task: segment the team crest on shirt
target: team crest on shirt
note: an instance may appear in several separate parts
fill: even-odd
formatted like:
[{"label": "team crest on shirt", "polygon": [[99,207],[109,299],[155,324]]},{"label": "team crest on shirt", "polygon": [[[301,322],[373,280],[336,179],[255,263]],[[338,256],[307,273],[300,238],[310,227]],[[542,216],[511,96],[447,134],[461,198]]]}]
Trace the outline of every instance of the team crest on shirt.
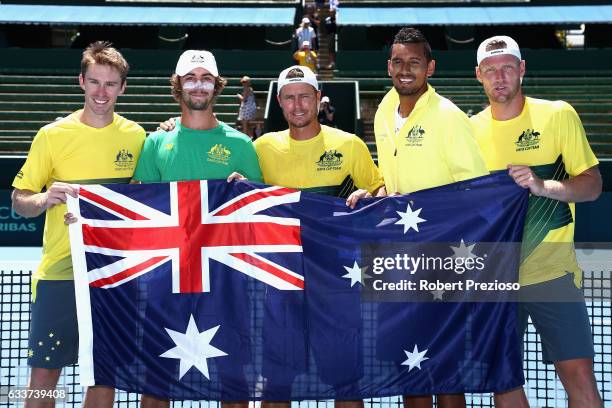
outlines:
[{"label": "team crest on shirt", "polygon": [[133,169],[135,164],[135,159],[133,154],[129,150],[125,149],[121,149],[116,154],[114,162],[115,166],[115,170]]},{"label": "team crest on shirt", "polygon": [[317,167],[317,171],[336,170],[340,170],[341,166],[343,162],[343,154],[334,149],[335,150],[327,150],[322,154],[317,162],[316,161]]},{"label": "team crest on shirt", "polygon": [[422,146],[423,139],[426,132],[420,125],[414,125],[409,131],[406,136],[406,146]]},{"label": "team crest on shirt", "polygon": [[228,165],[230,160],[231,152],[227,147],[222,144],[217,144],[212,146],[210,150],[208,151],[207,156],[207,161],[213,163]]},{"label": "team crest on shirt", "polygon": [[540,136],[540,132],[536,131],[532,129],[526,129],[520,135],[515,143],[517,152],[522,151],[530,150],[539,149]]}]

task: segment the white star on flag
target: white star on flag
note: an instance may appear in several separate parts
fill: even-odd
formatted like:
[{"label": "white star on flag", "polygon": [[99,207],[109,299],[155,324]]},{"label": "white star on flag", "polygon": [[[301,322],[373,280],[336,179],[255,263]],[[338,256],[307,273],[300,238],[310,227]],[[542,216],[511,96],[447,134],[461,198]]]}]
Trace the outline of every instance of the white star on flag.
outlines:
[{"label": "white star on flag", "polygon": [[433,300],[443,300],[443,295],[445,292],[446,291],[441,289],[439,290],[432,290],[430,291],[433,296]]},{"label": "white star on flag", "polygon": [[407,359],[400,364],[409,366],[409,372],[415,367],[421,369],[420,363],[430,358],[424,357],[428,350],[428,349],[423,350],[420,353],[416,344],[415,345],[412,353],[408,351],[404,350],[407,357]]},{"label": "white star on flag", "polygon": [[228,354],[210,344],[212,339],[220,327],[220,325],[214,327],[203,332],[199,332],[193,315],[191,315],[185,334],[166,328],[165,329],[177,346],[160,355],[159,357],[180,359],[180,367],[179,380],[184,376],[191,367],[195,367],[210,381],[207,359],[226,355]]},{"label": "white star on flag", "polygon": [[408,203],[406,212],[396,211],[400,218],[395,224],[404,225],[404,233],[407,233],[412,227],[415,231],[419,232],[418,225],[421,222],[427,221],[419,217],[420,211],[421,213],[422,208],[415,211],[413,211]]},{"label": "white star on flag", "polygon": [[358,266],[357,262],[355,261],[352,267],[343,266],[348,273],[342,276],[342,278],[346,278],[351,280],[351,288],[357,283],[359,283],[363,286],[365,279],[372,278],[371,276],[365,273],[368,268],[368,265],[362,268]]},{"label": "white star on flag", "polygon": [[452,246],[450,248],[453,250],[454,254],[453,253],[453,258],[462,258],[466,259],[471,258],[475,258],[476,256],[472,251],[474,247],[477,244],[468,245],[467,246],[462,238],[460,244],[457,248]]}]

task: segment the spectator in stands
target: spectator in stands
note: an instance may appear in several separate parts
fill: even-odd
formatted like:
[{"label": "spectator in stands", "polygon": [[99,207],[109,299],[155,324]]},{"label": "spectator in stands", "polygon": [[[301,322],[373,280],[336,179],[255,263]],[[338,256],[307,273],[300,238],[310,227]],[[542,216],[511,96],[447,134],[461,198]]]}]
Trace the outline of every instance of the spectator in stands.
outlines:
[{"label": "spectator in stands", "polygon": [[316,53],[311,49],[309,41],[305,41],[301,44],[301,48],[293,54],[293,58],[299,65],[304,66],[316,73],[318,64],[318,58]]},{"label": "spectator in stands", "polygon": [[325,18],[324,23],[325,28],[327,35],[328,41],[329,59],[329,63],[326,68],[331,69],[335,68],[336,50],[336,37],[337,33],[336,16],[336,10],[330,10],[329,15]]},{"label": "spectator in stands", "polygon": [[325,96],[321,98],[320,108],[318,115],[318,120],[320,124],[329,126],[333,127],[337,127],[335,124],[335,108],[331,105],[329,97]]},{"label": "spectator in stands", "polygon": [[[428,79],[435,72],[435,61],[432,57],[430,44],[419,30],[405,27],[395,35],[388,62],[388,72],[394,87],[385,95],[376,112],[374,127],[378,156],[378,162],[389,194],[405,194],[484,175],[488,173],[473,135],[468,117],[449,100],[439,95],[428,83]],[[446,394],[437,396],[438,408],[465,407],[464,394]],[[433,406],[432,395],[422,396],[404,396],[404,408]],[[354,200],[359,200],[359,193],[367,194],[358,190],[354,195]],[[407,332],[411,329],[407,321]],[[422,330],[420,326],[414,330]]]},{"label": "spectator in stands", "polygon": [[317,37],[315,30],[310,25],[310,20],[307,16],[302,19],[301,25],[295,30],[294,36],[297,40],[298,48],[299,48],[303,45],[304,41],[308,41],[310,45],[311,44],[315,44]]},{"label": "spectator in stands", "polygon": [[257,123],[253,131],[253,140],[255,140],[260,137],[263,133],[263,128],[261,123]]},{"label": "spectator in stands", "polygon": [[[25,163],[13,181],[13,209],[23,217],[34,217],[46,212],[42,262],[32,278],[32,297],[30,331],[28,343],[28,364],[32,367],[29,382],[30,390],[51,390],[55,389],[63,367],[76,363],[78,352],[78,332],[73,275],[68,230],[64,222],[65,204],[68,195],[77,197],[78,188],[68,183],[73,180],[81,184],[98,183],[102,180],[111,183],[127,182],[132,176],[145,138],[145,132],[139,125],[114,113],[116,98],[124,92],[129,66],[123,56],[107,42],[94,42],[86,48],[82,56],[79,83],[84,92],[84,107],[68,116],[41,128],[35,137]],[[113,407],[114,389],[102,385],[87,388],[84,405],[88,407]],[[27,407],[52,406],[52,399],[33,398],[26,401]]]},{"label": "spectator in stands", "polygon": [[330,13],[332,11],[337,12],[339,8],[340,2],[339,0],[329,0],[329,9]]},{"label": "spectator in stands", "polygon": [[[529,316],[542,340],[543,357],[546,363],[554,363],[556,371],[568,395],[570,407],[590,408],[602,406],[593,371],[594,352],[590,322],[580,285],[582,272],[577,264],[573,242],[574,222],[574,203],[595,200],[602,192],[602,181],[597,160],[588,143],[583,126],[575,110],[566,102],[537,99],[523,96],[521,85],[526,68],[518,44],[508,36],[496,36],[481,42],[477,52],[476,77],[482,84],[490,103],[489,107],[471,118],[477,139],[489,170],[508,170],[510,175],[518,185],[529,190],[531,194],[529,205],[542,209],[533,217],[528,217],[525,228],[526,233],[537,223],[537,229],[544,229],[547,234],[536,241],[525,235],[523,241],[529,244],[531,251],[527,256],[524,252],[519,274],[520,291],[519,316],[520,337],[524,336]],[[505,407],[528,406],[523,390],[519,389],[495,395],[496,405]]]},{"label": "spectator in stands", "polygon": [[250,125],[250,121],[254,120],[257,113],[257,109],[253,87],[251,87],[251,78],[244,75],[240,81],[243,87],[242,93],[236,94],[240,101],[238,120],[241,122],[242,132],[248,135],[253,140],[253,133]]},{"label": "spectator in stands", "polygon": [[319,33],[319,30],[321,21],[318,12],[317,8],[313,5],[311,4],[307,4],[305,8],[305,12],[304,17],[308,18],[310,22],[311,27],[312,27],[317,35],[318,37]]}]

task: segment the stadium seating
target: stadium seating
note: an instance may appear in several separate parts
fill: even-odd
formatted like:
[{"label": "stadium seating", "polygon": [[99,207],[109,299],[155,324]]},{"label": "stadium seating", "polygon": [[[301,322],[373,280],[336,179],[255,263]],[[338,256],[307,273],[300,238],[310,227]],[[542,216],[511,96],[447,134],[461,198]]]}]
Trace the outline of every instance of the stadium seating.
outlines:
[{"label": "stadium seating", "polygon": [[[577,74],[574,76],[548,76],[526,77],[523,84],[524,93],[528,96],[556,100],[564,100],[572,104],[582,119],[590,144],[599,158],[612,158],[612,76],[582,77]],[[488,103],[482,87],[471,74],[466,73],[461,77],[431,77],[430,82],[439,93],[450,99],[469,115],[479,112]],[[336,78],[358,80],[360,84],[360,96],[364,121],[364,138],[374,153],[373,118],[375,110],[382,97],[391,87],[390,79],[381,77],[342,77],[341,73]]]},{"label": "stadium seating", "polygon": [[[65,116],[83,105],[83,97],[75,76],[59,75],[7,75],[0,75],[0,154],[22,154],[27,152],[32,139],[38,129],[58,117]],[[599,158],[612,157],[612,75],[602,76],[548,76],[526,77],[524,83],[525,93],[530,96],[551,99],[562,99],[572,104],[581,116],[590,142]],[[149,132],[154,130],[160,121],[179,114],[178,104],[171,98],[167,77],[142,77],[129,77],[126,93],[118,99],[117,112],[139,123]],[[451,99],[468,114],[477,113],[486,103],[486,98],[479,83],[467,72],[461,76],[435,77],[430,80],[438,92]],[[341,72],[336,72],[336,78],[359,80],[362,115],[364,122],[364,137],[374,154],[373,118],[376,107],[383,95],[391,86],[389,78],[382,76],[344,77]],[[236,93],[240,92],[239,78],[229,78],[229,84],[218,99],[215,109],[218,119],[231,124],[236,122],[239,104]],[[269,81],[274,78],[254,78],[253,82],[259,106],[265,102]]]},{"label": "stadium seating", "polygon": [[[27,153],[32,139],[39,128],[59,117],[67,115],[83,106],[83,96],[76,76],[54,75],[0,75],[0,154],[22,154]],[[180,115],[178,105],[171,96],[168,77],[129,77],[125,94],[119,97],[116,112],[141,124],[147,132],[154,131],[159,123],[167,118]],[[239,78],[228,78],[228,85],[218,99],[215,108],[215,113],[219,119],[232,125],[236,122],[240,102],[236,96],[242,89],[239,83]],[[263,103],[267,89],[270,78],[252,80],[257,99]]]}]

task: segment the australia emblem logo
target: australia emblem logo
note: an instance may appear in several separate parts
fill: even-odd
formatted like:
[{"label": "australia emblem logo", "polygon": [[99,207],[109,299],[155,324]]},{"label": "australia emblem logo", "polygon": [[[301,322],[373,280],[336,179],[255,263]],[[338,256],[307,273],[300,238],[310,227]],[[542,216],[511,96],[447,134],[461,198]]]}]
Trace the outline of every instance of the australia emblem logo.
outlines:
[{"label": "australia emblem logo", "polygon": [[426,132],[420,125],[416,125],[411,128],[406,136],[406,146],[422,146],[423,139]]},{"label": "australia emblem logo", "polygon": [[525,129],[518,138],[515,144],[517,146],[516,151],[524,151],[528,150],[539,149],[540,136],[540,132],[536,131],[532,129]]},{"label": "australia emblem logo", "polygon": [[318,161],[316,162],[318,171],[325,170],[339,170],[343,162],[343,154],[335,150],[326,150],[320,157]]},{"label": "australia emblem logo", "polygon": [[129,150],[125,149],[120,149],[117,153],[115,157],[115,161],[114,162],[116,169],[120,170],[125,169],[133,168],[135,163],[134,156]]},{"label": "australia emblem logo", "polygon": [[214,163],[222,164],[224,165],[228,165],[231,155],[231,151],[225,146],[221,144],[217,144],[212,146],[210,150],[208,151],[207,156],[208,156],[207,161]]}]

